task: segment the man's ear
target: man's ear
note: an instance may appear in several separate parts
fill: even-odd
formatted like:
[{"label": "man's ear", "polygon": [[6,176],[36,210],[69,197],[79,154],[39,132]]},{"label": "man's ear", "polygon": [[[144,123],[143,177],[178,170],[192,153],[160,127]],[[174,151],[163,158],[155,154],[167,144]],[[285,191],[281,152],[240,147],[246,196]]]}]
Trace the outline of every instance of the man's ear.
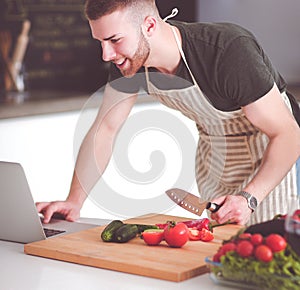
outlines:
[{"label": "man's ear", "polygon": [[154,17],[148,16],[147,16],[144,21],[143,25],[143,29],[146,36],[147,35],[148,37],[152,36],[156,29],[157,25],[157,21]]}]

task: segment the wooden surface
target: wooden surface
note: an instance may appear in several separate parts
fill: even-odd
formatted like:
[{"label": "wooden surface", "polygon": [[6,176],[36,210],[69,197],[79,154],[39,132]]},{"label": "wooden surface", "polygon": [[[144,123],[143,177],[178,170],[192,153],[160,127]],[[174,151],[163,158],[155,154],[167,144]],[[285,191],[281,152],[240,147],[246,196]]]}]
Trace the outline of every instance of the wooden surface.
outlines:
[{"label": "wooden surface", "polygon": [[[168,247],[164,241],[158,246],[147,246],[142,239],[138,237],[126,243],[121,244],[115,243],[106,243],[101,240],[100,236],[104,226],[99,227],[63,236],[53,238],[24,245],[24,253],[49,258],[91,266],[150,277],[166,280],[175,281],[181,281],[209,272],[204,260],[206,256],[213,255],[219,247],[223,239],[226,239],[235,234],[240,228],[238,225],[226,225],[214,229],[214,234],[215,238],[212,242],[190,241],[181,248],[174,248]],[[127,220],[126,223],[152,224],[159,223],[164,223],[168,220],[172,220],[181,221],[187,218],[183,218],[163,215],[151,214],[141,217]]]}]

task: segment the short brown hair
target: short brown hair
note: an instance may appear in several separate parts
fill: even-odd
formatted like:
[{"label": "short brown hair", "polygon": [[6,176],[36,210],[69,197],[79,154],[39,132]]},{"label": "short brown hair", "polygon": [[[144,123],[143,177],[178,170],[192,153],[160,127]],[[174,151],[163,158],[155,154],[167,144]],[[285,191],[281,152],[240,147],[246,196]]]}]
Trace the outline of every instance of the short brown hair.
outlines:
[{"label": "short brown hair", "polygon": [[115,11],[127,8],[134,8],[135,16],[139,15],[141,16],[147,12],[149,13],[150,11],[157,16],[158,16],[157,6],[156,8],[155,0],[86,0],[85,5],[85,13],[88,20],[96,20],[105,15],[115,12]]}]

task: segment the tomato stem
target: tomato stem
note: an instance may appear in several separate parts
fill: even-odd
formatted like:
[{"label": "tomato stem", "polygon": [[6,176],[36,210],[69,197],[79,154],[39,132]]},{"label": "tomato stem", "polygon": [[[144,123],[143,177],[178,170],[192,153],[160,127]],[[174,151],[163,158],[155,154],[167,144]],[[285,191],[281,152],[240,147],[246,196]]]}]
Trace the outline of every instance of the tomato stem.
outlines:
[{"label": "tomato stem", "polygon": [[167,226],[170,228],[176,227],[174,226],[177,224],[174,220],[172,221],[167,221]]}]

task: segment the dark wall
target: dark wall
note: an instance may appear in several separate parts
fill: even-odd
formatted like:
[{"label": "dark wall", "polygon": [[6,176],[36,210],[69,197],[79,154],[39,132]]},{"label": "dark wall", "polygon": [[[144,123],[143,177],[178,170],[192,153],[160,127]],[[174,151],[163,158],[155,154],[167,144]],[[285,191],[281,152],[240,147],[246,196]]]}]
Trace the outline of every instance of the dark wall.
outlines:
[{"label": "dark wall", "polygon": [[2,7],[0,7],[2,23],[1,24],[2,30],[9,30],[12,35],[12,40],[11,51],[13,50],[24,20],[29,18],[31,25],[29,41],[24,61],[24,72],[25,82],[28,90],[37,90],[41,89],[79,91],[93,91],[101,86],[106,81],[106,71],[105,66],[101,59],[101,53],[99,44],[91,38],[89,26],[83,12],[83,8],[84,0],[26,0],[22,1],[6,0],[1,0]]},{"label": "dark wall", "polygon": [[171,14],[173,8],[178,8],[179,12],[177,16],[171,19],[181,20],[180,21],[192,22],[197,20],[198,10],[198,5],[199,1],[197,0],[156,0],[157,5],[159,9],[161,17],[164,18],[168,15]]},{"label": "dark wall", "polygon": [[254,33],[264,48],[274,65],[281,73],[288,83],[300,85],[300,0],[243,0],[197,0],[200,2],[199,17],[200,21],[207,22],[233,22],[242,25]]}]

